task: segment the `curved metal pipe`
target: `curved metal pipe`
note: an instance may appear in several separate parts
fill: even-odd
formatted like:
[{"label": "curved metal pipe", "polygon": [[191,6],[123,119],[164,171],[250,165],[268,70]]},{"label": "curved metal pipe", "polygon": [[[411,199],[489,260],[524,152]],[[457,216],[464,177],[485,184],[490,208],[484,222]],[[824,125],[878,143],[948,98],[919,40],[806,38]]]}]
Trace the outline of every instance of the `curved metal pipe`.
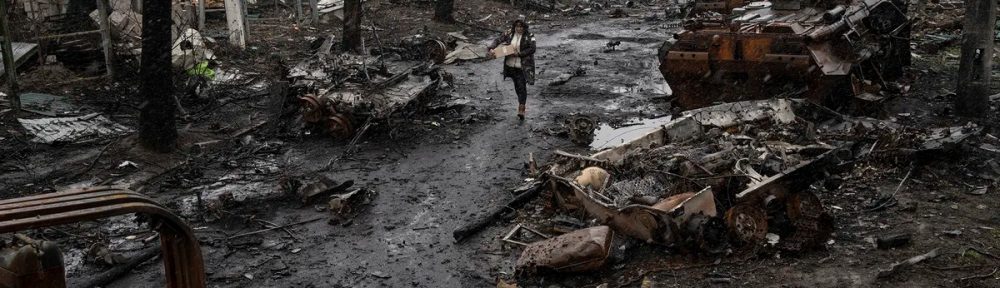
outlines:
[{"label": "curved metal pipe", "polygon": [[8,233],[25,230],[99,219],[127,214],[139,213],[152,216],[155,228],[160,234],[167,287],[182,287],[201,288],[205,287],[204,265],[199,243],[192,230],[185,221],[147,197],[132,191],[108,187],[96,187],[92,188],[76,189],[28,197],[0,201],[0,233]]}]

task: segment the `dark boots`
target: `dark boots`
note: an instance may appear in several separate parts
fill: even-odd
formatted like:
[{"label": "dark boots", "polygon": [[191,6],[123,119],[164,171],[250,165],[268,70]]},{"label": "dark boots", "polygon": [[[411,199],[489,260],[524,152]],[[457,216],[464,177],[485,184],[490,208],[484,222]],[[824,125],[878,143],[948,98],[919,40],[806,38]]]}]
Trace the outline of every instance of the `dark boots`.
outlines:
[{"label": "dark boots", "polygon": [[526,106],[525,104],[520,104],[518,107],[518,112],[517,117],[518,115],[519,120],[524,120],[525,116],[525,112]]}]

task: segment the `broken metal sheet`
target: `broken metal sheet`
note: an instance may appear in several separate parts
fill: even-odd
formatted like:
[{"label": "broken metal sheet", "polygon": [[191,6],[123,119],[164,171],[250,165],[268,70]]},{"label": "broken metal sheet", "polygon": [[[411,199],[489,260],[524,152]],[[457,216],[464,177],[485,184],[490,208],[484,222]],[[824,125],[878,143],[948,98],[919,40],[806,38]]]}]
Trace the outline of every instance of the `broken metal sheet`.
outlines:
[{"label": "broken metal sheet", "polygon": [[849,148],[853,143],[846,143],[821,155],[814,159],[808,160],[764,179],[760,182],[747,188],[736,195],[737,199],[745,198],[750,199],[756,199],[762,201],[770,195],[784,195],[806,190],[810,184],[824,175],[825,169],[831,166],[839,163],[845,161],[852,156]]},{"label": "broken metal sheet", "polygon": [[30,141],[41,143],[51,144],[58,142],[71,142],[76,143],[118,136],[133,132],[132,129],[116,123],[97,113],[93,113],[87,115],[75,117],[48,118],[34,119],[18,119],[18,120],[27,133],[35,137]]},{"label": "broken metal sheet", "polygon": [[792,105],[792,101],[784,99],[771,99],[773,100],[745,101],[728,103],[686,111],[683,115],[690,115],[697,121],[703,125],[710,125],[720,127],[728,127],[737,125],[748,122],[757,121],[770,118],[777,123],[786,124],[792,123],[796,117]]},{"label": "broken metal sheet", "polygon": [[443,64],[450,64],[460,60],[471,60],[484,58],[488,53],[487,47],[483,45],[477,45],[459,41],[455,49],[446,55]]},{"label": "broken metal sheet", "polygon": [[66,116],[70,116],[79,111],[79,107],[69,103],[65,97],[41,93],[30,93],[22,93],[18,96],[20,97],[21,109],[38,114],[51,117]]},{"label": "broken metal sheet", "polygon": [[531,244],[525,243],[529,240],[524,240],[517,238],[519,232],[525,231],[530,233],[535,236],[547,239],[552,237],[536,230],[523,225],[524,224],[517,224],[514,228],[509,231],[502,239],[504,242],[517,245],[524,246],[528,246]]},{"label": "broken metal sheet", "polygon": [[[344,6],[345,8],[344,0],[319,0],[317,4],[318,9],[320,14],[324,14],[333,13],[333,16],[340,20],[344,20]],[[367,2],[367,0],[360,0],[362,6],[364,2]]]},{"label": "broken metal sheet", "polygon": [[[37,52],[38,48],[38,44],[34,43],[13,42],[11,43],[12,49],[12,53],[14,60],[14,66],[19,67],[26,62],[28,58]],[[2,65],[0,65],[0,78],[6,75],[5,67]],[[3,61],[3,56],[0,54],[0,61]]]},{"label": "broken metal sheet", "polygon": [[928,135],[921,137],[924,141],[921,147],[924,150],[936,150],[947,149],[952,146],[963,141],[969,137],[977,134],[982,131],[982,127],[969,127],[957,126],[955,127],[947,127],[930,129]]},{"label": "broken metal sheet", "polygon": [[677,143],[686,141],[703,136],[703,127],[692,116],[684,116],[665,123],[658,129],[652,131],[645,135],[613,148],[607,149],[593,155],[591,157],[613,163],[620,163],[624,158],[626,154],[637,149],[663,146],[669,143]]},{"label": "broken metal sheet", "polygon": [[[676,228],[687,222],[694,215],[704,215],[714,217],[717,213],[715,208],[713,192],[707,188],[699,192],[681,196],[651,206],[632,204],[619,209],[586,193],[581,189],[572,184],[567,183],[573,192],[573,200],[589,215],[595,218],[598,222],[611,227],[616,231],[623,234],[646,242],[667,245],[673,244],[681,237],[677,233]],[[674,203],[681,202],[677,206],[667,207],[665,202]]]},{"label": "broken metal sheet", "polygon": [[646,135],[655,130],[661,128],[665,124],[673,120],[672,116],[657,117],[659,118],[643,119],[615,128],[608,124],[601,124],[591,131],[592,140],[590,141],[589,146],[592,150],[602,150],[614,147]]},{"label": "broken metal sheet", "polygon": [[579,230],[530,244],[523,251],[516,264],[516,270],[520,273],[536,273],[542,271],[571,272],[591,271],[602,267],[609,256],[614,234],[608,226],[598,226]]}]

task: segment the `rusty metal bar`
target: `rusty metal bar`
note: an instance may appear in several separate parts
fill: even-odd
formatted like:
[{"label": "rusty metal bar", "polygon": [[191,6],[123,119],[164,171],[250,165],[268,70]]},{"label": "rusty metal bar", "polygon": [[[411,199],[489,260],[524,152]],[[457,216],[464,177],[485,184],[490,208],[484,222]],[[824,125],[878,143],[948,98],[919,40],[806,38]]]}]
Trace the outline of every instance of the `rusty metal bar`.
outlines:
[{"label": "rusty metal bar", "polygon": [[75,189],[28,197],[0,201],[0,233],[9,233],[18,231],[72,223],[135,213],[149,215],[155,222],[151,224],[160,234],[165,273],[167,280],[167,287],[189,287],[198,288],[205,287],[204,265],[199,244],[192,231],[185,221],[143,195],[127,190],[108,187],[96,187],[92,188]]},{"label": "rusty metal bar", "polygon": [[65,37],[69,37],[82,36],[94,34],[99,34],[103,31],[99,29],[95,30],[85,31],[80,32],[66,33],[64,34],[48,35],[32,38],[32,40],[44,40],[59,39]]}]

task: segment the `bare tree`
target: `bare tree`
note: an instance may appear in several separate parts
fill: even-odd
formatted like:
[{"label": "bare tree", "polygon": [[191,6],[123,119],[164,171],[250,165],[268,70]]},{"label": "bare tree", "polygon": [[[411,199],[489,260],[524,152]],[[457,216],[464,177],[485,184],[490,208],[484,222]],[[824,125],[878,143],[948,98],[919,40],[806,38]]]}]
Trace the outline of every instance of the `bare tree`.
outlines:
[{"label": "bare tree", "polygon": [[343,42],[343,50],[348,51],[359,52],[361,49],[361,35],[360,26],[362,14],[362,6],[360,0],[345,0],[344,5]]},{"label": "bare tree", "polygon": [[989,99],[992,64],[994,34],[996,19],[996,0],[967,0],[965,4],[966,10],[963,31],[960,64],[958,76],[958,85],[956,93],[955,108],[957,114],[970,117],[985,117],[989,110]]},{"label": "bare tree", "polygon": [[171,1],[155,0],[143,0],[142,7],[142,28],[140,76],[141,80],[140,93],[145,98],[140,108],[139,131],[140,142],[147,148],[161,152],[168,152],[174,147],[177,136],[177,132],[175,124],[175,107],[173,101],[173,77],[171,59]]},{"label": "bare tree", "polygon": [[457,20],[453,17],[454,5],[454,0],[435,0],[435,12],[434,16],[433,21],[444,23],[453,23]]}]

